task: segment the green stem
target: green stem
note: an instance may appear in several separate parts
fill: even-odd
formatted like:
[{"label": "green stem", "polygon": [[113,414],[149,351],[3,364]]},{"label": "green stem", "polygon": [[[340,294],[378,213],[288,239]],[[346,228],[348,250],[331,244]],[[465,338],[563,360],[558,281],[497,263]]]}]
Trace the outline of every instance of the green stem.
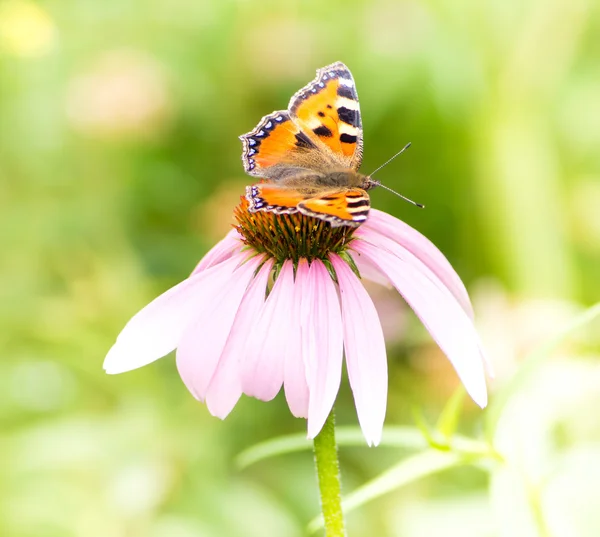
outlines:
[{"label": "green stem", "polygon": [[345,537],[344,522],[341,501],[341,488],[338,456],[335,438],[335,421],[333,408],[321,431],[314,439],[314,450],[316,467],[319,484],[321,503],[326,533],[326,537]]}]

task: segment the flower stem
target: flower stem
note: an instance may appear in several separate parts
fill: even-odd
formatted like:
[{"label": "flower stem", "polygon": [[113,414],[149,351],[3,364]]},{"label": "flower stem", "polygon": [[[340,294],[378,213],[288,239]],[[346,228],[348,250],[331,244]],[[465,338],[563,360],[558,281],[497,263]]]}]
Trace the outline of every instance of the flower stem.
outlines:
[{"label": "flower stem", "polygon": [[333,408],[321,431],[314,439],[314,450],[316,467],[319,484],[321,503],[326,533],[326,537],[345,537],[344,522],[341,501],[341,488],[338,456],[335,438],[335,421]]}]

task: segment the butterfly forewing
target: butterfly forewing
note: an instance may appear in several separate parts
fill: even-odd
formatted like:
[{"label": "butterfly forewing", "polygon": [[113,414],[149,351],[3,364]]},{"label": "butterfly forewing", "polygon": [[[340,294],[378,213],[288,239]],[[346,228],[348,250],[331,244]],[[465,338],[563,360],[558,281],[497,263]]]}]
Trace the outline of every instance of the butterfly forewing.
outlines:
[{"label": "butterfly forewing", "polygon": [[290,117],[288,111],[276,111],[262,118],[258,125],[250,132],[240,136],[243,144],[242,160],[246,172],[251,175],[276,180],[286,175],[293,173],[295,169],[310,167],[311,154],[318,153],[318,148]]},{"label": "butterfly forewing", "polygon": [[363,145],[362,124],[357,91],[353,78],[348,68],[342,62],[337,62],[317,71],[317,77],[293,96],[289,104],[289,111],[292,118],[310,138],[324,145],[324,149],[335,165],[356,170],[361,166]]}]

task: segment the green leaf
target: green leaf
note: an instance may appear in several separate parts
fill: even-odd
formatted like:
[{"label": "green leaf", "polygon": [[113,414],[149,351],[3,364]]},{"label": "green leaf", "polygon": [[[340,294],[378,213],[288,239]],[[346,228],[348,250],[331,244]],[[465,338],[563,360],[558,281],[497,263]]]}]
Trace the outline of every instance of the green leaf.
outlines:
[{"label": "green leaf", "polygon": [[456,431],[466,394],[466,392],[461,385],[452,395],[446,404],[437,422],[437,429],[448,441]]},{"label": "green leaf", "polygon": [[241,452],[236,458],[235,462],[239,469],[243,469],[262,460],[276,456],[306,450],[312,450],[313,445],[311,441],[306,438],[306,435],[300,434],[273,438],[250,447]]},{"label": "green leaf", "polygon": [[[380,448],[393,448],[414,451],[431,448],[443,451],[451,450],[462,455],[480,455],[498,460],[502,460],[487,443],[458,435],[454,435],[449,443],[444,444],[433,439],[425,437],[419,428],[406,426],[390,426],[384,428]],[[235,461],[238,468],[244,469],[253,464],[272,457],[295,452],[312,450],[312,442],[303,434],[297,434],[273,438],[250,447],[239,454]],[[338,446],[348,446],[368,448],[360,428],[352,426],[336,428],[336,438]]]},{"label": "green leaf", "polygon": [[[253,464],[272,457],[305,450],[312,450],[313,444],[303,433],[278,437],[260,443],[246,449],[237,456],[235,461],[238,468],[243,469]],[[391,447],[411,449],[422,449],[427,447],[428,443],[419,430],[413,427],[400,427],[384,428],[383,440],[380,445]],[[338,445],[367,447],[364,437],[359,427],[336,427],[336,438]]]},{"label": "green leaf", "polygon": [[430,447],[440,450],[448,450],[448,444],[445,439],[435,438],[436,434],[436,431],[432,429],[426,420],[420,408],[414,405],[411,409],[414,421],[418,429],[420,430]]}]

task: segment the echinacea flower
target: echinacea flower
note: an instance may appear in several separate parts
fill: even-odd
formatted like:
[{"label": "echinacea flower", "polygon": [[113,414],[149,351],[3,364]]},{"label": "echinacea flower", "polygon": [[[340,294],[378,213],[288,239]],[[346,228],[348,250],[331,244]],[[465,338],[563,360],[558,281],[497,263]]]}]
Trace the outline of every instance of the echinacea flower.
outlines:
[{"label": "echinacea flower", "polygon": [[249,213],[245,197],[234,213],[239,224],[203,258],[190,277],[155,299],[129,321],[106,356],[104,367],[108,373],[120,373],[144,366],[177,349],[176,360],[181,378],[195,398],[206,403],[212,415],[225,419],[243,393],[268,402],[283,388],[292,415],[308,419],[308,438],[317,436],[331,410],[339,390],[344,356],[361,428],[369,446],[380,443],[387,401],[387,371],[386,350],[380,320],[361,278],[392,286],[403,296],[451,362],[470,396],[483,408],[487,401],[482,349],[472,321],[472,309],[465,287],[443,254],[430,241],[408,225],[383,212],[372,209],[367,221],[357,228],[331,226],[327,223],[298,213],[279,215],[267,212]]}]

